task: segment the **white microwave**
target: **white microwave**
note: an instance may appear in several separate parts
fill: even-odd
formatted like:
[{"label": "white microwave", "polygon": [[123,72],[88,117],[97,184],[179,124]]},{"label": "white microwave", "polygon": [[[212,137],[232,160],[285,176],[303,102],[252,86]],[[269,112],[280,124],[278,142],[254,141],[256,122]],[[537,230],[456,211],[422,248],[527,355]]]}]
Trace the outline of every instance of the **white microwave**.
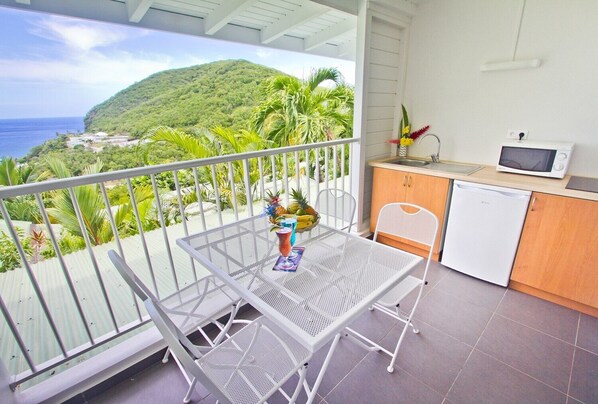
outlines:
[{"label": "white microwave", "polygon": [[557,142],[537,142],[524,140],[518,141],[506,142],[502,144],[499,160],[497,167],[497,171],[554,178],[563,178],[565,175],[569,166],[574,145],[573,143]]}]

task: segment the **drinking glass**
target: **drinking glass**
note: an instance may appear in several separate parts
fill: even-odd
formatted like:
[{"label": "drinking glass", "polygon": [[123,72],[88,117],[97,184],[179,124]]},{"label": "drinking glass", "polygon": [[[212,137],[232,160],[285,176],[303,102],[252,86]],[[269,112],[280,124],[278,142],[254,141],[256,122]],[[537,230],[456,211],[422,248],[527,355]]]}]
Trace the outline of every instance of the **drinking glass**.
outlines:
[{"label": "drinking glass", "polygon": [[[290,240],[291,247],[293,247],[295,243],[296,239],[296,235],[297,219],[295,218],[287,218],[281,221],[281,226],[288,228],[290,228],[292,231],[291,235]],[[297,253],[291,249],[291,251],[290,256],[293,257],[297,256]]]},{"label": "drinking glass", "polygon": [[293,262],[289,259],[292,249],[291,242],[292,228],[283,227],[275,231],[278,237],[279,243],[279,251],[284,260],[280,265],[281,269],[287,270],[293,268]]}]

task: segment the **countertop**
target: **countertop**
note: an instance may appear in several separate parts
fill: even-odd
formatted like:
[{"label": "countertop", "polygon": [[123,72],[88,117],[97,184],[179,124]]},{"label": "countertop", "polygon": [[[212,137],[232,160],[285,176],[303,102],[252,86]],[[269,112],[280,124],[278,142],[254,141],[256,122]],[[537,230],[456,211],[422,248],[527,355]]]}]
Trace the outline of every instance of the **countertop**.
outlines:
[{"label": "countertop", "polygon": [[[598,193],[588,192],[570,189],[566,189],[567,184],[571,176],[567,175],[562,179],[548,178],[506,173],[496,171],[496,166],[482,166],[483,168],[469,175],[458,174],[454,173],[400,165],[389,163],[389,161],[394,161],[398,157],[390,157],[385,159],[370,161],[369,166],[414,173],[478,183],[526,190],[589,200],[598,201]],[[461,162],[454,162],[458,164],[465,164]]]}]

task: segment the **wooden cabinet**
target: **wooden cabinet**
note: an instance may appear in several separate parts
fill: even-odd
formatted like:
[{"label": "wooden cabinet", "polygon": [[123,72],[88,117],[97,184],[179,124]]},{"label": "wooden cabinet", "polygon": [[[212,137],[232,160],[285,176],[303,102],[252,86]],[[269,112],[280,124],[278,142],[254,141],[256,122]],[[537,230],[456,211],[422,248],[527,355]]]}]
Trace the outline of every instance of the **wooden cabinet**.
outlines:
[{"label": "wooden cabinet", "polygon": [[598,310],[598,202],[533,192],[513,269],[510,287],[597,316]]},{"label": "wooden cabinet", "polygon": [[[441,229],[444,219],[450,181],[449,179],[376,167],[374,169],[370,226],[371,232],[375,230],[379,212],[384,205],[394,202],[408,202],[424,207],[436,215],[440,223],[439,232],[434,249],[434,259],[438,261]],[[379,236],[378,240],[382,242],[427,257],[428,250],[422,245],[411,241],[389,236]]]}]

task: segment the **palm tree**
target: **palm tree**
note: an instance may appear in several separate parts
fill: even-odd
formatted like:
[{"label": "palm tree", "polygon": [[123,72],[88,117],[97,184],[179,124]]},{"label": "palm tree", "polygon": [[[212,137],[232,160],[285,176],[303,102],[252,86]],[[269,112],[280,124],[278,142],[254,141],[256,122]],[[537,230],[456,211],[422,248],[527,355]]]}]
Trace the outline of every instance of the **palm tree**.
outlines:
[{"label": "palm tree", "polygon": [[[266,149],[271,144],[256,132],[245,130],[235,131],[229,128],[218,126],[209,130],[202,130],[196,135],[190,134],[178,129],[166,127],[159,127],[154,129],[148,134],[147,139],[156,145],[167,143],[175,146],[197,158],[207,158],[221,155],[234,154],[250,151]],[[216,183],[219,196],[219,202],[225,206],[232,206],[233,196],[228,169],[221,167],[216,172]],[[243,180],[245,170],[241,161],[233,162],[233,179],[236,189],[235,197],[240,204],[246,203],[245,185]],[[200,173],[200,183],[204,185],[212,184],[212,175],[210,167],[205,167]],[[250,161],[249,175],[251,184],[256,183],[259,178],[256,161]],[[206,193],[201,195],[204,199],[216,202],[216,190],[206,185],[204,189]],[[194,200],[188,198],[186,202],[197,200],[196,194]]]},{"label": "palm tree", "polygon": [[0,185],[9,186],[18,185],[33,182],[33,176],[34,166],[27,164],[19,166],[14,158],[9,157],[0,158]]},{"label": "palm tree", "polygon": [[[103,243],[112,239],[112,232],[109,221],[107,220],[105,208],[101,194],[96,185],[87,185],[74,188],[74,192],[86,229],[85,229],[92,245],[98,245]],[[49,215],[51,219],[61,224],[71,233],[82,238],[83,234],[77,218],[73,201],[67,189],[63,189],[52,193],[52,207],[47,209]],[[49,172],[46,174],[59,178],[69,178],[73,176],[62,160],[54,157],[49,157],[47,161]],[[102,162],[98,159],[95,164],[85,167],[83,175],[98,173],[102,171],[103,166]]]},{"label": "palm tree", "polygon": [[[260,104],[253,116],[252,123],[257,131],[278,146],[285,146],[299,144],[315,143],[340,137],[346,137],[352,135],[353,103],[353,90],[344,83],[342,76],[336,68],[321,68],[314,71],[307,80],[303,81],[291,76],[275,76],[266,83],[266,100]],[[329,80],[335,85],[331,88],[326,88],[321,85]]]},{"label": "palm tree", "polygon": [[[8,157],[0,159],[0,186],[11,186],[20,185],[34,181],[33,171],[36,168],[32,165],[18,165],[15,159]],[[20,196],[6,200],[6,208],[12,220],[19,220],[39,223],[41,219],[33,196],[28,195],[26,196]]]},{"label": "palm tree", "polygon": [[[74,193],[81,212],[88,236],[92,245],[98,245],[113,240],[113,233],[108,219],[105,205],[100,191],[97,185],[86,185],[74,188]],[[73,202],[67,189],[56,191],[52,196],[52,207],[47,209],[51,219],[61,224],[74,236],[83,237],[76,214]],[[134,195],[142,226],[145,231],[154,229],[158,227],[157,213],[153,200],[154,196],[152,186],[142,186],[134,188]],[[126,236],[138,233],[137,224],[132,203],[130,201],[115,207],[114,221],[121,236]],[[56,158],[48,158],[47,162],[50,172],[45,174],[60,178],[67,178],[72,177],[71,172],[62,161]],[[103,164],[98,158],[96,163],[88,166],[83,170],[84,175],[102,172]]]}]

